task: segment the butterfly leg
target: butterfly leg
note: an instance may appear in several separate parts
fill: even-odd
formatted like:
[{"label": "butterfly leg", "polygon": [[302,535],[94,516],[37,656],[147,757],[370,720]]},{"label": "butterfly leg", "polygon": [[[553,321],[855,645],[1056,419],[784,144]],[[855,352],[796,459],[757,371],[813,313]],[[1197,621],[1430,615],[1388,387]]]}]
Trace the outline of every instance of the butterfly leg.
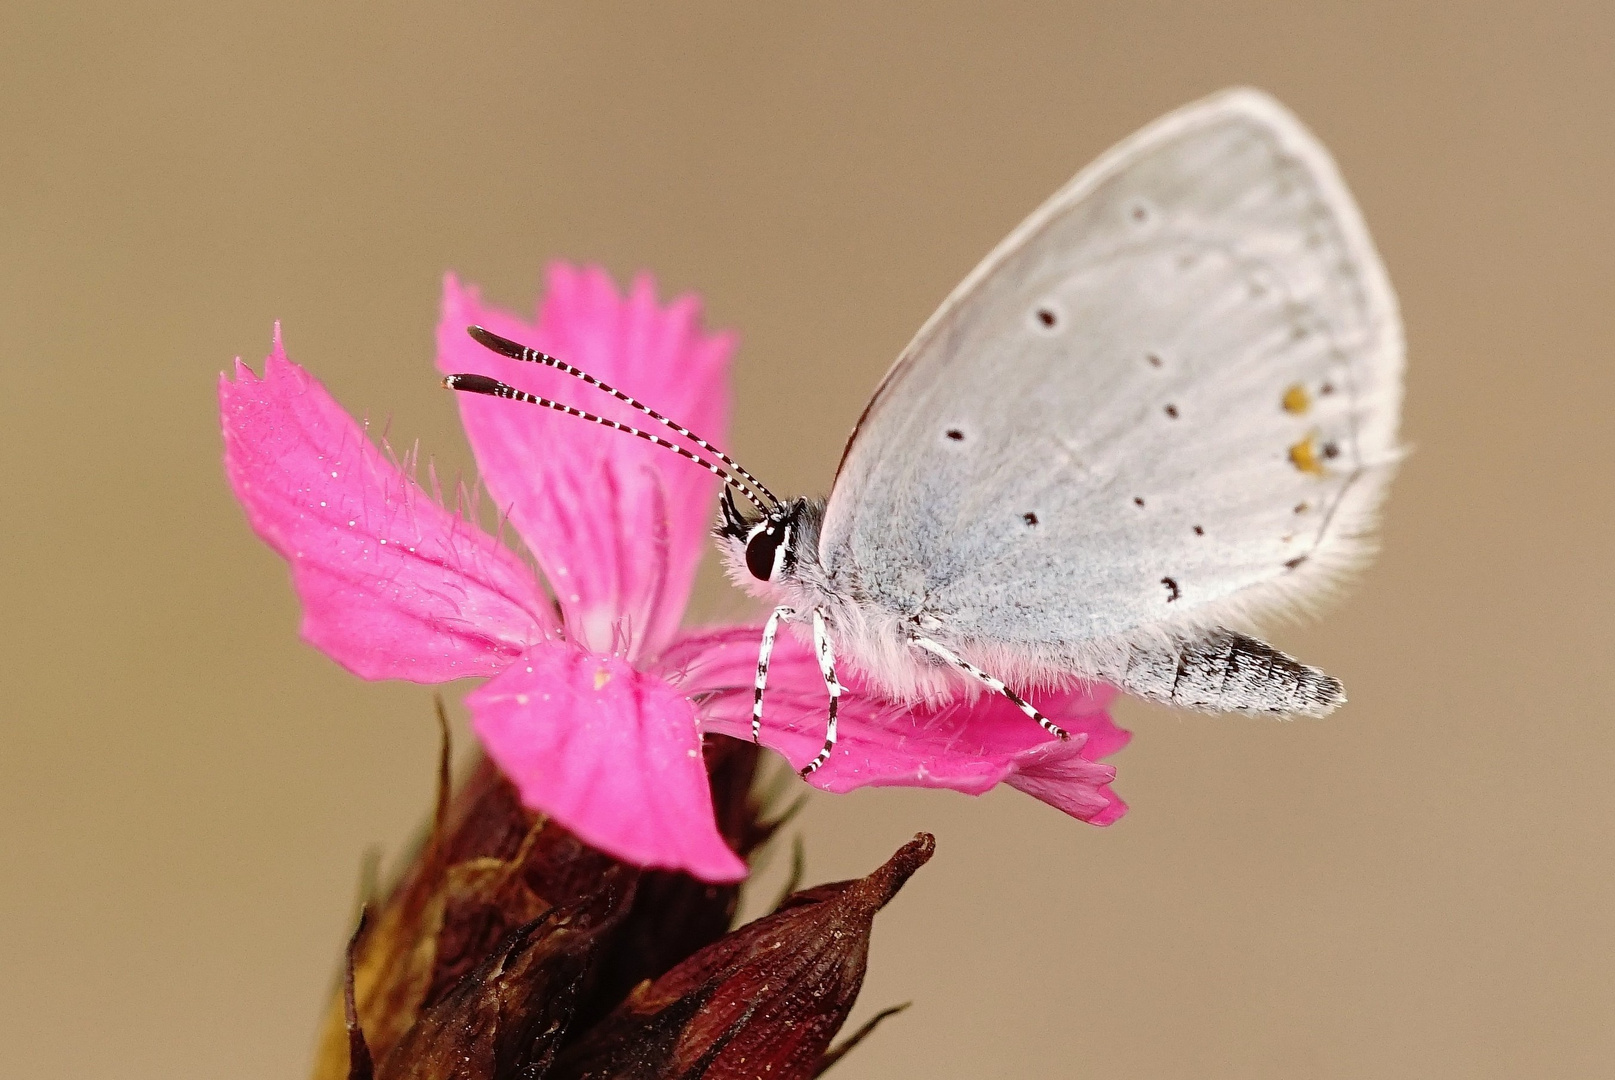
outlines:
[{"label": "butterfly leg", "polygon": [[821,611],[815,610],[813,614],[814,646],[828,695],[828,716],[825,742],[819,753],[799,774],[805,779],[822,766],[829,758],[836,742],[838,705],[841,687],[835,673],[833,651],[829,635]]},{"label": "butterfly leg", "polygon": [[793,608],[782,606],[776,608],[765,623],[760,646],[754,689],[754,704],[752,718],[752,732],[754,743],[760,743],[764,691],[766,686],[768,671],[779,623],[783,619],[793,618],[796,614]]},{"label": "butterfly leg", "polygon": [[1004,696],[1014,704],[1027,716],[1038,723],[1044,730],[1061,739],[1069,739],[1069,733],[1052,722],[1038,710],[1000,680],[966,661],[935,641],[922,637],[916,636],[910,639],[914,645],[935,655],[950,665],[974,678],[993,691]]}]

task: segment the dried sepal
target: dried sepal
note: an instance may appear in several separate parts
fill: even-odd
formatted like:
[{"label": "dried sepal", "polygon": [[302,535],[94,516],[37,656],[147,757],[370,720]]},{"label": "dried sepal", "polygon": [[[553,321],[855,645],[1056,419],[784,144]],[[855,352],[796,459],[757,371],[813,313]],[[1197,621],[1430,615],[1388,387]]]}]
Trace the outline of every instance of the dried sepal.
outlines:
[{"label": "dried sepal", "polygon": [[[566,908],[571,930],[610,921],[595,941],[582,983],[574,989],[582,1023],[603,1017],[637,983],[656,976],[726,932],[738,901],[738,886],[703,883],[683,874],[647,871],[616,861],[549,820],[524,808],[513,788],[487,759],[479,759],[462,788],[449,797],[446,740],[439,762],[439,794],[433,824],[411,865],[373,912],[362,934],[351,943],[348,970],[328,1012],[313,1070],[314,1080],[345,1080],[350,1074],[351,1050],[345,1003],[348,981],[369,1053],[381,1064],[420,1021],[493,954],[512,931],[553,909]],[[750,793],[759,755],[752,745],[718,737],[706,746],[714,804],[725,839],[742,857],[770,834]]]},{"label": "dried sepal", "polygon": [[822,1058],[815,1072],[815,1076],[822,1075],[842,1059],[886,1020],[908,1009],[913,1002],[906,1002],[882,1010],[866,1021],[849,1036],[828,1050]]},{"label": "dried sepal", "polygon": [[[569,909],[569,924],[580,929],[592,929],[606,922],[619,923],[626,914],[638,885],[638,871],[576,843],[574,838],[547,821],[536,823],[516,853],[509,859],[484,857],[455,864],[447,869],[432,975],[422,1000],[422,1007],[432,1007],[485,958],[493,954],[506,934],[563,905]],[[578,862],[587,866],[591,883],[585,890],[567,874],[545,875],[545,868],[559,863],[570,871]],[[558,859],[555,848],[576,849],[575,859]]]},{"label": "dried sepal", "polygon": [[513,1080],[545,1076],[571,1022],[577,995],[601,935],[608,932],[612,914],[590,901],[590,911],[550,912],[507,933],[475,968],[451,986],[442,998],[427,1008],[377,1068],[376,1080]]},{"label": "dried sepal", "polygon": [[[435,823],[409,870],[354,934],[315,1070],[316,1080],[601,1080],[608,1078],[809,1078],[830,1066],[873,1027],[873,1021],[832,1051],[829,1044],[849,1013],[864,977],[871,918],[932,851],[931,837],[922,834],[868,878],[822,886],[788,896],[774,913],[725,936],[739,891],[676,873],[642,870],[606,856],[554,822],[525,810],[513,789],[486,760],[480,761],[461,790],[449,799],[444,759]],[[743,858],[775,830],[753,794],[758,752],[750,745],[718,737],[705,746],[714,804],[725,841]]]},{"label": "dried sepal", "polygon": [[[353,951],[351,977],[358,1016],[372,1055],[381,1060],[403,1038],[417,1018],[436,966],[438,933],[441,927],[447,867],[478,857],[509,857],[533,828],[535,816],[524,810],[493,767],[481,761],[424,841],[413,863],[375,909]],[[340,994],[327,1012],[313,1069],[314,1080],[344,1080],[349,1071],[349,1038]]]},{"label": "dried sepal", "polygon": [[779,910],[740,929],[695,954],[657,980],[640,985],[619,1008],[563,1052],[548,1075],[553,1080],[733,1080],[766,1076],[773,1080],[808,1080],[821,1070],[832,1039],[849,1014],[863,980],[873,916],[934,852],[934,838],[921,833],[869,877],[817,887],[789,897]]},{"label": "dried sepal", "polygon": [[345,955],[343,987],[344,1022],[348,1038],[349,1063],[347,1080],[374,1080],[374,1063],[357,1013],[354,972],[357,948],[364,932],[367,919],[367,911],[362,909],[355,929],[348,942]]}]

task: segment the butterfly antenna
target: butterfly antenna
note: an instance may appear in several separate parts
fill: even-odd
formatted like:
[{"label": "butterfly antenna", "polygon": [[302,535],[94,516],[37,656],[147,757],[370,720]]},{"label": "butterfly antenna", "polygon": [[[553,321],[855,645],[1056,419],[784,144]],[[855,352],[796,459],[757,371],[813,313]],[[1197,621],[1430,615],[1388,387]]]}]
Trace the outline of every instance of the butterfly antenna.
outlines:
[{"label": "butterfly antenna", "polygon": [[760,492],[777,508],[782,505],[781,501],[751,473],[722,451],[688,429],[625,393],[572,365],[549,355],[493,333],[482,327],[473,325],[467,328],[468,334],[481,345],[499,354],[518,361],[544,365],[567,374],[603,391],[689,440],[713,456]]},{"label": "butterfly antenna", "polygon": [[740,492],[766,518],[771,510],[734,475],[719,465],[653,433],[558,402],[522,391],[492,378],[476,374],[451,374],[442,379],[443,387],[456,391],[503,398],[544,407],[640,438],[677,454],[700,465],[719,477],[733,489]]}]

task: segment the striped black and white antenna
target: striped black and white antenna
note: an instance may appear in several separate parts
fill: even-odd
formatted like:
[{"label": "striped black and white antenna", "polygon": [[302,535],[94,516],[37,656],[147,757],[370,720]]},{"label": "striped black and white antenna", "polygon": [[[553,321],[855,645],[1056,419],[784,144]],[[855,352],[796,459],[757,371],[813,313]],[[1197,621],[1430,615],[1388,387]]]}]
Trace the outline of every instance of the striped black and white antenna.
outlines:
[{"label": "striped black and white antenna", "polygon": [[777,513],[783,505],[770,490],[729,456],[695,433],[625,393],[564,361],[491,332],[479,326],[471,326],[466,330],[472,338],[488,349],[514,360],[547,366],[576,378],[608,394],[690,441],[716,458],[720,465],[651,432],[524,391],[487,376],[469,373],[448,375],[441,380],[444,387],[453,390],[503,398],[544,407],[631,435],[673,452],[708,469],[748,500],[765,518]]}]

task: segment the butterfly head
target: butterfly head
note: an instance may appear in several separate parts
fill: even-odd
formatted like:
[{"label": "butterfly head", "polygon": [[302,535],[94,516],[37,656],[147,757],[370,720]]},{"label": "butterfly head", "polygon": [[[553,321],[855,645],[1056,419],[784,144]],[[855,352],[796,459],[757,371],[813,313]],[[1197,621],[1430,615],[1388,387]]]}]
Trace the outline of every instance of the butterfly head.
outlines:
[{"label": "butterfly head", "polygon": [[776,594],[779,587],[789,585],[799,577],[805,560],[812,563],[820,514],[815,512],[816,504],[802,498],[780,503],[760,517],[748,517],[737,504],[731,492],[726,489],[721,499],[722,519],[713,530],[737,582],[758,596]]},{"label": "butterfly head", "polygon": [[737,555],[751,577],[759,582],[779,581],[793,573],[797,564],[796,542],[797,524],[804,500],[777,505],[760,518],[747,518],[736,505],[732,492],[726,488],[721,499],[723,519],[714,532],[731,556]]}]

